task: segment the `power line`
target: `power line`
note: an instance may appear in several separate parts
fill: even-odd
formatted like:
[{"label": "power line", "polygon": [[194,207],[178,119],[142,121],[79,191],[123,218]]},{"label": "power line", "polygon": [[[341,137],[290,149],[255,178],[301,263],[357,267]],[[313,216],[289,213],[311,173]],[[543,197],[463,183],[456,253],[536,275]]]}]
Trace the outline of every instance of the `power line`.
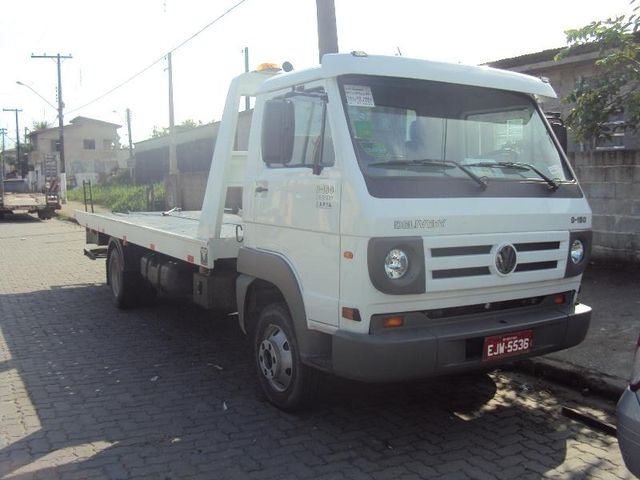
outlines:
[{"label": "power line", "polygon": [[185,45],[234,10],[247,0],[241,0],[235,4],[209,23],[195,33],[160,57],[144,68],[122,82],[94,99],[78,107],[67,111],[67,113],[75,112],[84,108],[96,102],[109,95],[141,75],[166,58],[167,54],[172,53]]}]

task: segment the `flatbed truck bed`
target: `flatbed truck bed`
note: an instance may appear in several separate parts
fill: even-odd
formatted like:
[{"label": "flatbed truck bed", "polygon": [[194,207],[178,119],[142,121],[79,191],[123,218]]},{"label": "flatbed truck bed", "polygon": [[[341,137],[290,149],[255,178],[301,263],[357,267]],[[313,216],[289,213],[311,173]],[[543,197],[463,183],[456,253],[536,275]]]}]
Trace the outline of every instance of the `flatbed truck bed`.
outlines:
[{"label": "flatbed truck bed", "polygon": [[75,214],[79,224],[97,233],[108,232],[109,236],[116,237],[126,243],[131,243],[168,256],[212,269],[215,260],[236,258],[242,242],[242,219],[240,215],[228,213],[224,214],[219,238],[213,239],[199,238],[197,234],[201,211],[140,212],[120,213],[90,213],[78,210]]}]

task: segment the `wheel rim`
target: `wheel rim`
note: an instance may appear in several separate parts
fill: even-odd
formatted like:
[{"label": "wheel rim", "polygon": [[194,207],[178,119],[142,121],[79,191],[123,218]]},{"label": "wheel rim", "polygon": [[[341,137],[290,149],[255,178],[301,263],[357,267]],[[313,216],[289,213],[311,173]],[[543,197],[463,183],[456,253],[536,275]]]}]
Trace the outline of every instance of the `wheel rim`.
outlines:
[{"label": "wheel rim", "polygon": [[120,283],[120,269],[118,256],[117,251],[111,254],[109,261],[110,271],[110,281],[113,294],[116,297],[118,297],[121,288]]},{"label": "wheel rim", "polygon": [[262,342],[258,345],[258,361],[260,370],[262,374],[267,380],[271,388],[278,392],[283,392],[288,388],[292,380],[293,368],[293,361],[290,343],[284,331],[279,327],[275,325],[269,325],[264,334]]}]

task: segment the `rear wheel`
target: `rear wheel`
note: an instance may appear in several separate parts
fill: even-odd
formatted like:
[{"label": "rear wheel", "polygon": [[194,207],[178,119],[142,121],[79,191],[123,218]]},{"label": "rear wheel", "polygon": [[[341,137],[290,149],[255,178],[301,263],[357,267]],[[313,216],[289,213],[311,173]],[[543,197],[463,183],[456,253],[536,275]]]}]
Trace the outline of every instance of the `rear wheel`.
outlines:
[{"label": "rear wheel", "polygon": [[122,309],[134,307],[142,304],[149,303],[155,298],[155,291],[137,270],[133,270],[137,265],[128,265],[126,256],[120,248],[114,245],[109,251],[107,262],[107,277],[112,293],[113,301],[116,307]]},{"label": "rear wheel", "polygon": [[49,209],[46,209],[42,210],[38,210],[37,213],[39,219],[43,220],[47,220],[52,218],[54,213],[53,210]]},{"label": "rear wheel", "polygon": [[107,265],[109,281],[115,306],[119,308],[126,308],[131,306],[130,294],[126,294],[127,289],[125,283],[124,260],[118,248],[113,248],[109,253]]},{"label": "rear wheel", "polygon": [[290,315],[286,307],[281,304],[273,304],[264,308],[260,315],[254,337],[254,345],[255,359],[259,382],[269,401],[282,410],[291,411],[303,406],[317,388],[317,372],[301,362],[299,353]]}]

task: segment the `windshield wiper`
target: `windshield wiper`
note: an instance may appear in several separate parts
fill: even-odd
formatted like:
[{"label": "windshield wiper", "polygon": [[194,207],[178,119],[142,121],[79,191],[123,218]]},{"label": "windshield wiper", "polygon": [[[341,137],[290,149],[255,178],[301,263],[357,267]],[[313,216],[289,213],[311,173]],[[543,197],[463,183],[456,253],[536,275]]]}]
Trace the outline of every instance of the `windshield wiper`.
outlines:
[{"label": "windshield wiper", "polygon": [[486,181],[462,165],[454,161],[440,160],[421,159],[417,160],[407,160],[389,161],[372,163],[367,166],[372,167],[396,167],[427,166],[436,166],[453,168],[457,168],[461,170],[476,182],[483,190],[487,188],[487,184]]},{"label": "windshield wiper", "polygon": [[544,174],[536,166],[523,162],[481,162],[477,163],[464,165],[467,167],[498,168],[512,169],[524,171],[529,170],[533,171],[535,173],[546,182],[553,191],[557,190],[559,186],[558,182]]}]

